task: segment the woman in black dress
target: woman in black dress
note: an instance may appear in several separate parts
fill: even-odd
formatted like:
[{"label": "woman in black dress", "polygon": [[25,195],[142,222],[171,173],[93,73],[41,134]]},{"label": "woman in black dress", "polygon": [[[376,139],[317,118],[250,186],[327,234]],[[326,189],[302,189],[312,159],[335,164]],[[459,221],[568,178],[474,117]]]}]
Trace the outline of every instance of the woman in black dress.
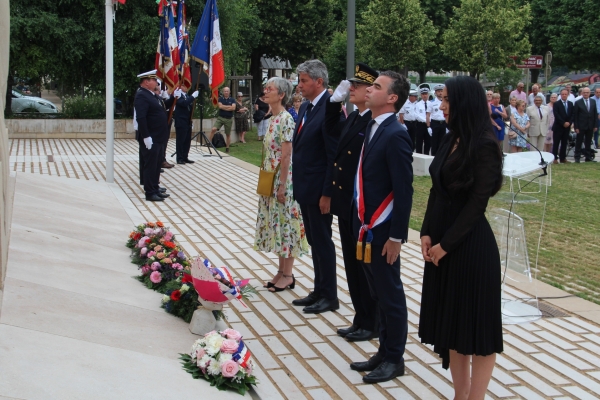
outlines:
[{"label": "woman in black dress", "polygon": [[495,364],[496,354],[503,351],[501,304],[501,269],[499,252],[495,238],[485,214],[489,198],[497,193],[502,184],[502,156],[491,125],[485,91],[476,79],[460,76],[447,80],[440,108],[444,113],[450,132],[444,138],[429,170],[433,182],[421,231],[422,253],[425,261],[419,331],[421,342],[434,345],[434,350],[443,360],[443,369],[450,367],[455,391],[455,399],[483,399]]}]

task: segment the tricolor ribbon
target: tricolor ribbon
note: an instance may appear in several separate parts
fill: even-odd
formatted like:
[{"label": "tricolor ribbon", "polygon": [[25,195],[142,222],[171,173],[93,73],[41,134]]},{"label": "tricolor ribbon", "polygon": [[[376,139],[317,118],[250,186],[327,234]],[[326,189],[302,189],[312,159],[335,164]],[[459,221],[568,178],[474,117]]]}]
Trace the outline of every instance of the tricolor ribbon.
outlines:
[{"label": "tricolor ribbon", "polygon": [[[361,224],[357,246],[357,260],[364,260],[365,263],[371,263],[371,244],[373,237],[371,229],[389,220],[392,214],[394,198],[393,191],[389,193],[373,214],[369,224],[365,224],[365,211],[362,166],[363,160],[363,155],[365,146],[364,143],[360,154],[358,168],[355,180],[355,191],[354,195],[357,206],[358,217]],[[362,249],[365,232],[366,234],[366,247],[364,257]]]}]

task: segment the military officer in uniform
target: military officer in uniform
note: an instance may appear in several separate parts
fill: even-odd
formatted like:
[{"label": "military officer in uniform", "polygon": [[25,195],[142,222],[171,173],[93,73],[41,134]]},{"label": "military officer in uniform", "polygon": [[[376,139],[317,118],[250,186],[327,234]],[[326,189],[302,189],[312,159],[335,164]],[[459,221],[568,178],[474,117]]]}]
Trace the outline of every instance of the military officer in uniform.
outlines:
[{"label": "military officer in uniform", "polygon": [[167,113],[166,109],[176,100],[165,91],[159,96],[154,93],[158,86],[156,70],[137,75],[140,80],[140,88],[135,95],[134,107],[138,129],[136,137],[139,143],[143,168],[142,177],[146,201],[161,201],[170,196],[159,188],[160,169],[165,150],[170,134],[167,122]]},{"label": "military officer in uniform", "polygon": [[191,135],[192,121],[191,114],[194,100],[200,92],[196,91],[190,96],[189,96],[183,92],[176,102],[176,107],[174,113],[174,118],[176,133],[176,160],[177,164],[195,163],[188,158],[191,142]]},{"label": "military officer in uniform", "polygon": [[416,140],[417,122],[416,104],[417,106],[417,91],[412,91],[411,89],[408,99],[403,106],[399,112],[399,122],[405,126],[408,132],[412,142],[412,147],[414,152]]},{"label": "military officer in uniform", "polygon": [[430,117],[430,126],[432,131],[431,142],[431,155],[435,156],[439,147],[440,142],[446,133],[446,124],[444,115],[440,108],[442,100],[442,92],[445,86],[444,84],[438,84],[434,86],[435,97],[431,104],[432,109]]},{"label": "military officer in uniform", "polygon": [[[365,130],[371,118],[371,112],[366,106],[366,91],[372,84],[378,76],[377,71],[362,63],[357,63],[354,77],[339,84],[326,106],[326,117],[325,128],[329,133],[338,137],[338,144],[334,160],[332,177],[333,185],[330,212],[338,217],[339,229],[348,287],[355,312],[355,316],[351,327],[338,329],[336,333],[350,341],[366,341],[378,336],[377,311],[377,303],[372,297],[366,279],[365,272],[356,257],[356,243],[352,226],[352,213],[356,210],[351,206],[354,193],[354,180],[358,165],[359,157],[365,137]],[[347,119],[340,122],[342,102],[350,93],[350,102],[358,108],[348,115]]]},{"label": "military officer in uniform", "polygon": [[430,126],[430,116],[432,109],[432,103],[429,99],[429,90],[426,86],[420,89],[421,99],[416,105],[416,117],[417,121],[416,140],[416,152],[422,154],[428,155],[430,151],[432,130]]}]

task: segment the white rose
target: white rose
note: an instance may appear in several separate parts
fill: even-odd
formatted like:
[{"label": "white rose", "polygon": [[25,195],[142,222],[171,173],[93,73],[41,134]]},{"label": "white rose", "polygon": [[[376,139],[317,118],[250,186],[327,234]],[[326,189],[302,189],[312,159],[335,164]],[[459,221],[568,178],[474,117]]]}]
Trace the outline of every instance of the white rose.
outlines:
[{"label": "white rose", "polygon": [[221,365],[217,360],[213,359],[212,360],[208,366],[207,371],[208,374],[213,375],[221,375]]},{"label": "white rose", "polygon": [[232,358],[232,354],[222,353],[220,353],[218,362],[222,363],[228,360],[231,360]]},{"label": "white rose", "polygon": [[207,355],[204,355],[202,358],[197,361],[197,366],[201,368],[206,368],[209,362],[212,364],[217,362]]},{"label": "white rose", "polygon": [[189,290],[189,286],[185,284],[181,286],[180,291],[182,294],[188,291]]},{"label": "white rose", "polygon": [[165,295],[164,295],[162,299],[162,303],[166,303],[169,302],[170,298],[169,296]]}]

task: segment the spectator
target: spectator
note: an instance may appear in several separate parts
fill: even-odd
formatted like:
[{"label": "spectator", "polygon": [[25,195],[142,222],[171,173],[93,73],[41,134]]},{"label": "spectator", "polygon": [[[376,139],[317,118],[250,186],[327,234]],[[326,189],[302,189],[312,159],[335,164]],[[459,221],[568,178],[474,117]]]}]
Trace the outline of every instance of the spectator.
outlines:
[{"label": "spectator", "polygon": [[220,130],[221,127],[224,127],[226,138],[226,153],[229,153],[230,139],[231,129],[234,113],[236,109],[236,100],[229,96],[231,92],[229,87],[224,87],[222,91],[222,96],[219,97],[218,104],[219,112],[215,123],[211,131],[209,139],[211,142],[215,133]]},{"label": "spectator", "polygon": [[582,98],[583,98],[582,91],[583,93],[583,88],[579,88],[578,91],[578,96],[576,97],[575,98],[573,102],[574,104],[579,100]]},{"label": "spectator", "polygon": [[268,125],[268,120],[271,115],[271,107],[264,100],[264,93],[261,93],[259,97],[255,100],[254,107],[255,111],[260,110],[264,112],[264,118],[257,123],[257,134],[258,138],[257,140],[261,141],[266,133],[266,129]]},{"label": "spectator", "polygon": [[489,90],[487,91],[486,92],[486,97],[488,104],[491,104],[493,100],[493,91]]},{"label": "spectator", "polygon": [[537,83],[532,86],[532,93],[528,95],[527,105],[529,106],[533,106],[535,97],[539,96],[542,100],[544,102],[541,104],[545,105],[546,103],[545,97],[543,95],[540,91],[540,87]]},{"label": "spectator", "polygon": [[536,96],[534,99],[534,105],[527,108],[527,112],[530,122],[530,127],[528,131],[529,140],[540,152],[543,147],[548,129],[548,111],[546,106],[542,105],[542,96]]},{"label": "spectator", "polygon": [[288,108],[288,111],[293,118],[295,123],[297,123],[298,114],[300,106],[302,103],[302,96],[299,94],[294,94],[292,98],[293,100],[292,107]]},{"label": "spectator", "polygon": [[565,87],[566,90],[567,88],[568,94],[567,101],[574,103],[575,99],[575,97],[572,92],[572,85],[570,84],[566,84]]},{"label": "spectator", "polygon": [[516,106],[517,98],[513,96],[511,96],[509,100],[509,105],[506,109],[507,117],[505,120],[510,122],[510,117],[517,112],[516,110]]},{"label": "spectator", "polygon": [[488,104],[488,106],[490,113],[494,132],[499,143],[501,146],[504,139],[505,132],[505,128],[504,119],[508,117],[505,109],[500,103],[500,94],[496,93],[492,93],[492,103]]},{"label": "spectator", "polygon": [[[569,92],[567,88],[565,88],[560,91],[561,100],[557,102],[553,109],[554,113],[555,121],[553,125],[553,145],[554,163],[558,164],[559,158],[561,163],[570,163],[566,159],[566,153],[572,121],[573,121],[573,103],[568,100]],[[559,146],[560,148],[560,158],[559,155]]]},{"label": "spectator", "polygon": [[593,97],[596,103],[597,109],[598,118],[596,122],[596,126],[597,128],[594,134],[594,142],[595,146],[593,146],[597,149],[600,148],[598,142],[599,138],[600,126],[600,87],[595,88],[595,94]]},{"label": "spectator", "polygon": [[509,134],[510,139],[509,143],[511,147],[511,153],[517,152],[521,152],[527,145],[526,139],[528,130],[530,126],[529,116],[525,113],[525,101],[521,100],[517,100],[516,107],[517,112],[511,116],[511,131]]},{"label": "spectator", "polygon": [[416,144],[417,120],[417,92],[415,89],[414,91],[410,91],[408,99],[402,107],[399,112],[399,122],[405,126],[408,132],[410,137],[413,144],[413,152],[415,149]]},{"label": "spectator", "polygon": [[595,100],[590,98],[590,89],[586,87],[581,90],[582,98],[575,102],[574,106],[573,123],[576,134],[576,144],[574,156],[576,164],[580,162],[582,150],[581,151],[582,142],[585,146],[584,156],[586,162],[593,161],[593,156],[591,146],[593,133],[595,133],[597,129],[598,114]]},{"label": "spectator", "polygon": [[544,144],[544,152],[552,152],[553,142],[553,126],[555,118],[554,115],[554,106],[559,96],[555,93],[552,93],[550,97],[550,103],[547,104],[548,110],[548,130]]},{"label": "spectator", "polygon": [[510,93],[510,97],[516,97],[518,101],[519,100],[525,101],[527,100],[527,96],[525,92],[523,91],[524,87],[524,83],[520,81],[517,85],[517,88]]},{"label": "spectator", "polygon": [[238,92],[236,99],[236,107],[235,120],[236,130],[240,136],[241,143],[246,143],[245,139],[245,135],[249,128],[248,121],[248,108],[244,106],[243,101],[243,96],[242,92]]}]

